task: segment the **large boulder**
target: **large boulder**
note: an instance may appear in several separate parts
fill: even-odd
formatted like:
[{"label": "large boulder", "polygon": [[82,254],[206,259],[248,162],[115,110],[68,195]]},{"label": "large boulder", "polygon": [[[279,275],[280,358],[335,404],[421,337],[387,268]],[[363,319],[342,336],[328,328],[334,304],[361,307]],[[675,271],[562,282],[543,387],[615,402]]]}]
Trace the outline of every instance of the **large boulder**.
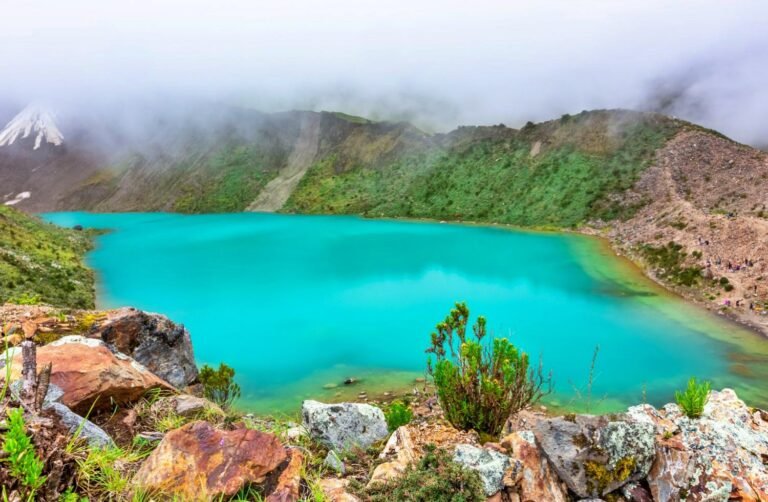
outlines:
[{"label": "large boulder", "polygon": [[[152,389],[161,388],[173,390],[173,387],[124,354],[114,353],[101,341],[80,336],[67,336],[37,349],[37,366],[41,368],[48,363],[52,364],[51,382],[63,391],[60,402],[82,416],[92,410],[103,410],[119,405],[136,401]],[[11,372],[12,380],[19,378],[21,371],[21,354],[13,356]]]},{"label": "large boulder", "polygon": [[746,406],[731,389],[726,389],[719,392],[713,391],[701,417],[697,419],[688,419],[675,404],[669,404],[658,410],[649,405],[634,406],[626,414],[631,420],[652,425],[657,435],[657,451],[656,460],[647,479],[654,500],[679,501],[684,493],[686,501],[722,501],[731,500],[754,501],[768,500],[768,421],[766,416]]},{"label": "large boulder", "polygon": [[182,388],[195,382],[198,376],[190,335],[183,325],[174,323],[164,316],[140,311],[132,308],[124,308],[110,314],[106,322],[94,328],[91,335],[98,337],[116,351],[130,356],[155,374],[177,388]]},{"label": "large boulder", "polygon": [[515,490],[522,502],[532,501],[568,502],[567,489],[561,481],[537,446],[534,434],[530,431],[518,431],[507,436],[501,441],[501,445],[509,452],[512,459],[519,464],[515,470],[516,475],[509,487]]},{"label": "large boulder", "polygon": [[168,433],[141,466],[133,478],[133,484],[151,493],[191,500],[207,500],[219,497],[231,497],[248,484],[260,484],[288,459],[288,454],[277,438],[273,435],[250,429],[221,430],[204,421],[195,421]]},{"label": "large boulder", "polygon": [[560,478],[565,482],[572,491],[582,498],[597,497],[610,493],[628,482],[640,480],[647,475],[655,457],[655,438],[654,429],[650,424],[621,420],[613,421],[603,416],[572,415],[539,421],[534,428],[536,440]]},{"label": "large boulder", "polygon": [[503,480],[505,472],[510,466],[510,461],[509,457],[494,450],[488,449],[466,444],[456,445],[453,461],[465,467],[478,473],[483,485],[486,496],[491,496],[504,489]]},{"label": "large boulder", "polygon": [[307,400],[302,403],[302,420],[304,426],[312,438],[338,451],[344,451],[355,446],[365,448],[377,441],[384,439],[389,434],[384,414],[379,408],[366,404],[352,403],[326,404],[311,400]]}]

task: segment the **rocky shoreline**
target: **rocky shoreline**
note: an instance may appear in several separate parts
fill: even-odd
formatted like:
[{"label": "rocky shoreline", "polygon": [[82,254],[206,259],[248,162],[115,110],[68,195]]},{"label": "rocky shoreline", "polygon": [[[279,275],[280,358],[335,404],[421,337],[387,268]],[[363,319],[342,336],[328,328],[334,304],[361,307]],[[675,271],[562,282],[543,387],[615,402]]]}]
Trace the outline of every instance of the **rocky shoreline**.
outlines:
[{"label": "rocky shoreline", "polygon": [[[129,500],[138,494],[150,494],[153,500],[203,500],[222,499],[282,501],[315,500],[346,502],[372,500],[414,474],[435,448],[446,453],[463,470],[480,480],[475,500],[518,502],[588,500],[623,501],[768,501],[768,412],[747,407],[730,389],[712,392],[701,419],[688,419],[674,403],[657,409],[649,405],[633,406],[621,414],[549,416],[539,411],[523,411],[510,418],[500,437],[481,440],[477,433],[456,430],[443,417],[437,400],[427,395],[410,403],[414,418],[390,433],[383,409],[368,403],[324,403],[304,401],[300,418],[294,422],[227,411],[199,396],[198,375],[188,331],[162,316],[129,309],[101,312],[83,310],[64,315],[48,307],[0,306],[6,343],[13,345],[35,340],[38,368],[51,362],[50,385],[39,409],[27,408],[21,390],[21,349],[12,346],[2,358],[0,365],[10,364],[11,392],[1,404],[4,413],[21,405],[34,446],[45,464],[46,480],[38,493],[38,500],[58,500],[69,486],[92,500]],[[82,479],[81,463],[96,451],[134,451],[136,443],[143,445],[142,455],[116,460],[127,483],[124,492],[107,494]],[[0,464],[0,482],[14,493],[21,493],[4,464]],[[79,453],[69,453],[62,446],[75,435],[88,446]]]}]

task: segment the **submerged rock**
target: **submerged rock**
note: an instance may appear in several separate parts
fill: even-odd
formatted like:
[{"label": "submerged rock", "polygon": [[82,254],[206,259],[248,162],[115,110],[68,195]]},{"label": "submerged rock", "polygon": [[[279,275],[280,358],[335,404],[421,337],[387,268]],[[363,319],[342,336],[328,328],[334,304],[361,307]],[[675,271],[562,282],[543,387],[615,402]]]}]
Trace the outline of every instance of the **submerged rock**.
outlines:
[{"label": "submerged rock", "polygon": [[165,316],[148,313],[131,308],[124,308],[110,315],[107,321],[96,328],[93,334],[101,339],[116,351],[126,354],[175,387],[180,389],[196,381],[198,373],[194,358],[190,335],[183,325],[173,323]]},{"label": "submerged rock", "polygon": [[453,461],[465,467],[478,473],[482,482],[486,496],[490,496],[495,494],[504,488],[503,481],[504,473],[510,465],[510,461],[509,457],[496,451],[467,444],[456,445]]},{"label": "submerged rock", "polygon": [[567,417],[560,417],[537,421],[534,431],[536,439],[555,470],[572,491],[583,498],[606,495],[630,481],[636,481],[646,476],[652,465],[655,455],[654,429],[650,424],[624,421],[612,421],[607,417],[578,415]]},{"label": "submerged rock", "polygon": [[352,403],[326,404],[311,400],[307,400],[302,403],[302,417],[303,425],[309,433],[312,438],[338,451],[344,451],[354,446],[366,448],[375,442],[385,438],[388,434],[387,424],[382,409],[366,404]]},{"label": "submerged rock", "polygon": [[195,500],[230,497],[249,484],[260,484],[288,458],[286,451],[274,435],[248,429],[239,429],[228,431],[217,429],[207,422],[199,421],[190,423],[168,433],[141,466],[133,479],[133,484],[153,493]]}]

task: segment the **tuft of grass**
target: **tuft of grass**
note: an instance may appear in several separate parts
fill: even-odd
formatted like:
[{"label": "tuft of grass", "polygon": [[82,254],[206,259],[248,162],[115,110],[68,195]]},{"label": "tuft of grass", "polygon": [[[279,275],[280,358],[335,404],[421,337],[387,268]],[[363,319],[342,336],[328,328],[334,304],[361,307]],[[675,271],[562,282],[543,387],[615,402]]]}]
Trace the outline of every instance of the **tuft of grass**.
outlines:
[{"label": "tuft of grass", "polygon": [[675,399],[678,405],[687,417],[693,419],[698,418],[703,414],[704,408],[709,398],[711,390],[711,386],[710,382],[706,381],[700,383],[693,377],[689,380],[685,391],[675,391]]},{"label": "tuft of grass", "polygon": [[411,422],[413,418],[413,413],[409,406],[401,401],[393,401],[385,412],[385,416],[389,431],[393,432],[398,428]]},{"label": "tuft of grass", "polygon": [[46,479],[43,473],[44,464],[35,450],[30,437],[25,430],[24,411],[20,408],[8,410],[8,429],[3,438],[2,450],[6,458],[2,461],[7,464],[10,476],[18,481],[23,495],[30,501],[35,500],[35,493],[42,486]]},{"label": "tuft of grass", "polygon": [[406,500],[416,502],[431,502],[435,501],[456,502],[482,502],[486,500],[483,490],[483,486],[478,474],[463,467],[453,462],[448,451],[436,449],[433,445],[427,445],[424,456],[417,464],[413,464],[408,467],[402,476],[390,481],[375,484],[361,495],[372,502],[384,502]]},{"label": "tuft of grass", "polygon": [[77,461],[78,465],[77,481],[80,488],[93,500],[122,500],[131,490],[130,480],[133,473],[148,452],[143,450],[127,450],[117,447],[88,449],[86,455]]}]

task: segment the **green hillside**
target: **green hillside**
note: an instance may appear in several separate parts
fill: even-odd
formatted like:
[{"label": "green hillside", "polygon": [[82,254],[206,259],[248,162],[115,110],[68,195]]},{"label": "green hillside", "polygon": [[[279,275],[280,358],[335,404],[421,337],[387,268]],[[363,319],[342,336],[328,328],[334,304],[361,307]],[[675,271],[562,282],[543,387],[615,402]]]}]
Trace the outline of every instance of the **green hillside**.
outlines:
[{"label": "green hillside", "polygon": [[91,248],[91,241],[87,233],[57,227],[6,206],[0,205],[0,304],[5,302],[22,303],[46,303],[57,306],[79,308],[94,308],[94,275],[84,264],[83,256]]},{"label": "green hillside", "polygon": [[461,128],[439,139],[441,147],[425,151],[407,151],[397,160],[382,167],[359,165],[339,171],[334,155],[323,158],[312,167],[284,207],[285,211],[307,213],[352,213],[372,216],[413,217],[452,220],[490,221],[527,226],[550,225],[568,227],[578,225],[594,218],[610,219],[627,215],[628,208],[619,205],[611,196],[630,188],[641,171],[648,166],[655,152],[682,127],[683,123],[657,115],[618,111],[598,111],[563,117],[556,121],[528,125],[519,131],[502,126]]}]

